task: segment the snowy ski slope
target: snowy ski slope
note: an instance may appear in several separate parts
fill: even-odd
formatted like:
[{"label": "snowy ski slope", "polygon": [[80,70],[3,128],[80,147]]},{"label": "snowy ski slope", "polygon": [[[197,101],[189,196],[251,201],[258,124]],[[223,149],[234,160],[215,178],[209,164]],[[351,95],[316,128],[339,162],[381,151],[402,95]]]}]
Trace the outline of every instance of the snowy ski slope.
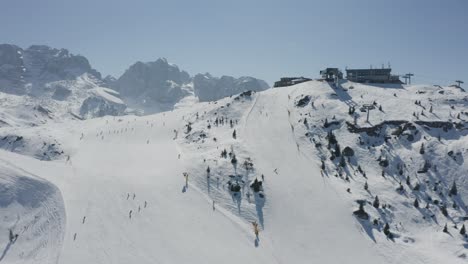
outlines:
[{"label": "snowy ski slope", "polygon": [[[0,152],[0,190],[19,193],[15,196],[0,194],[0,231],[6,235],[0,241],[0,263],[382,263],[462,263],[466,261],[468,243],[459,233],[466,211],[465,203],[468,193],[465,162],[467,143],[465,129],[424,129],[422,125],[416,125],[419,132],[412,141],[396,137],[383,141],[386,131],[394,131],[395,127],[383,127],[375,137],[349,131],[346,122],[354,123],[354,117],[348,114],[349,106],[356,106],[356,126],[371,127],[388,120],[425,121],[454,121],[464,124],[466,105],[465,94],[455,89],[419,86],[403,87],[378,87],[349,83],[334,88],[326,83],[312,81],[293,86],[234,96],[216,101],[182,106],[174,111],[141,117],[130,116],[107,117],[27,128],[0,128],[0,140],[6,135],[22,136],[21,148],[4,147]],[[337,168],[339,159],[330,160],[331,151],[327,149],[327,132],[333,130],[341,147],[350,146],[355,154],[342,169]],[[374,208],[371,204],[364,206],[371,220],[363,222],[352,214],[358,207],[356,200],[373,201],[377,194],[382,204],[391,204],[386,208]],[[48,137],[57,141],[63,154],[46,160],[37,155]],[[438,200],[443,203],[457,202],[458,208],[447,207],[449,217],[445,217],[433,202],[426,210],[426,196],[436,199],[439,191],[443,194]],[[422,174],[415,172],[425,160],[432,160],[439,170]],[[417,192],[405,184],[403,193],[395,190],[409,176],[413,187],[417,180],[423,186]],[[249,187],[249,183],[256,178],[260,180],[264,174],[263,191],[257,194]],[[359,106],[375,102],[368,124],[365,113],[359,111]],[[454,180],[459,192],[455,198],[448,197],[447,192]],[[388,223],[395,238],[389,239],[382,232],[383,223]],[[236,156],[238,164],[219,155],[225,149]],[[12,244],[7,240],[9,228],[20,235]],[[252,228],[252,220],[260,224],[260,235],[257,241]],[[389,160],[390,166],[382,168],[376,160],[380,155]],[[240,193],[231,192],[229,183],[241,184]],[[404,175],[398,175],[397,162],[405,162]],[[312,99],[304,106],[298,106],[298,101],[308,95]],[[367,173],[366,179],[357,172],[357,164]],[[421,207],[416,209],[412,204],[415,198],[420,199]],[[433,183],[441,180],[438,191],[432,191]],[[424,155],[419,154],[422,141],[427,149]],[[422,106],[427,107],[424,115],[414,116],[413,112],[421,113]],[[447,222],[449,233],[440,231]],[[325,128],[324,120],[336,122]],[[187,186],[182,173],[189,173]],[[367,192],[362,187],[366,181],[370,187]],[[448,157],[446,153],[452,150],[455,158]],[[379,219],[379,225],[373,225],[372,219]],[[434,109],[430,115],[428,108],[431,103]],[[422,100],[421,105],[414,104],[414,100]],[[251,167],[244,166],[246,161],[252,163]],[[21,230],[30,224],[33,229]]]}]

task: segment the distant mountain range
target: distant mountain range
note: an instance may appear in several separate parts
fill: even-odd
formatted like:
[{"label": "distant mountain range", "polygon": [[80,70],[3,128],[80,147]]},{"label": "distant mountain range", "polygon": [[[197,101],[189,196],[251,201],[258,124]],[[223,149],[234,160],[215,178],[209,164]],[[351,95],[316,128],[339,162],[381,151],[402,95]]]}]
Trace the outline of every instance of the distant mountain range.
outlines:
[{"label": "distant mountain range", "polygon": [[99,72],[91,66],[86,57],[72,54],[68,50],[52,48],[44,45],[33,45],[26,49],[10,44],[0,44],[0,90],[5,101],[12,100],[10,96],[20,96],[26,104],[3,104],[16,108],[29,106],[33,108],[38,106],[49,111],[48,117],[40,122],[60,117],[87,118],[108,115],[119,115],[131,112],[141,114],[148,114],[173,109],[183,98],[191,97],[193,101],[212,101],[248,90],[260,91],[270,88],[266,82],[252,77],[245,77],[235,78],[230,76],[214,77],[207,73],[193,76],[163,58],[158,59],[152,62],[137,62],[129,67],[119,79],[109,76],[103,78]]}]

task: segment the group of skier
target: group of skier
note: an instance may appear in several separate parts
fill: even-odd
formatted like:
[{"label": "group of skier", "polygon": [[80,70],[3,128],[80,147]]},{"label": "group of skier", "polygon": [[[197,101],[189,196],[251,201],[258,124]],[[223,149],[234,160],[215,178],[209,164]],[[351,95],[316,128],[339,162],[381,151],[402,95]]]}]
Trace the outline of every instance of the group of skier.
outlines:
[{"label": "group of skier", "polygon": [[[253,222],[252,222],[254,233],[256,237],[257,241],[259,237],[259,230],[260,230],[257,222],[255,221]],[[186,172],[184,172],[183,175],[185,179],[185,186],[189,185],[188,184],[188,180],[189,174]],[[212,208],[214,212],[215,210],[215,202],[213,199],[212,204]],[[264,176],[262,173],[261,178],[262,176],[262,181],[264,180]]]}]

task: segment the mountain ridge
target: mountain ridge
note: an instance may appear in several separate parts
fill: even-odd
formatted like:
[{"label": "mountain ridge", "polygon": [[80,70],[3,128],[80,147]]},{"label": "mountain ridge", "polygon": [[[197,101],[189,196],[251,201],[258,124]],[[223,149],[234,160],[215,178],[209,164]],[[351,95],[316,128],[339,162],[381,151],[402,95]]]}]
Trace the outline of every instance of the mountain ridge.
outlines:
[{"label": "mountain ridge", "polygon": [[[77,116],[88,118],[99,117],[105,115],[120,115],[131,113],[141,115],[171,110],[181,103],[185,104],[189,102],[215,100],[247,90],[261,91],[269,87],[265,82],[252,77],[243,77],[237,78],[226,76],[220,78],[210,76],[210,82],[200,82],[176,65],[168,62],[166,58],[160,58],[154,61],[146,62],[137,61],[133,64],[118,78],[109,75],[103,78],[98,70],[93,68],[86,57],[72,54],[66,49],[58,49],[43,45],[32,45],[25,49],[12,44],[0,44],[0,92],[4,93],[5,98],[11,95],[24,96],[26,101],[34,101],[43,108],[48,109],[52,112],[61,111],[55,115],[73,119]],[[103,88],[110,88],[118,92],[111,95],[119,99],[108,100],[110,96],[100,93],[92,92],[98,88],[104,92]],[[38,123],[31,120],[25,122]],[[22,108],[21,103],[16,106]],[[45,122],[50,119],[41,119]],[[63,106],[57,108],[57,104]]]}]

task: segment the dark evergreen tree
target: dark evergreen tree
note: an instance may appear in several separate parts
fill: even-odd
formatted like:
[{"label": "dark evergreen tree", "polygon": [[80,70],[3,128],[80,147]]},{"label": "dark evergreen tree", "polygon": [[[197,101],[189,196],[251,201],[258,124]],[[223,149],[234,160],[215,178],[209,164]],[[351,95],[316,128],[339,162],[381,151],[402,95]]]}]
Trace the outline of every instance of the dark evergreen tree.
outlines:
[{"label": "dark evergreen tree", "polygon": [[388,223],[386,223],[383,229],[384,234],[388,237],[390,238],[391,234],[390,229],[390,227]]},{"label": "dark evergreen tree", "polygon": [[340,161],[339,164],[341,167],[345,167],[346,166],[346,162],[345,161],[344,156],[341,155]]},{"label": "dark evergreen tree", "polygon": [[364,188],[367,192],[368,188],[368,185],[367,180],[364,185]]},{"label": "dark evergreen tree", "polygon": [[406,179],[406,183],[409,187],[410,185],[410,176],[408,175]]},{"label": "dark evergreen tree", "polygon": [[374,203],[373,201],[373,205],[375,208],[379,208],[380,204],[378,196],[375,196]]},{"label": "dark evergreen tree", "polygon": [[328,137],[329,144],[337,144],[337,141],[335,136],[331,130],[330,132],[329,132],[327,137]]},{"label": "dark evergreen tree", "polygon": [[466,233],[465,225],[463,224],[461,229],[460,232],[461,235],[465,235]]},{"label": "dark evergreen tree", "polygon": [[440,206],[440,209],[442,213],[445,217],[448,217],[448,213],[447,209],[445,205],[441,205],[443,206]]},{"label": "dark evergreen tree", "polygon": [[339,144],[336,144],[335,147],[335,153],[334,153],[336,157],[340,157],[341,153],[341,152]]},{"label": "dark evergreen tree", "polygon": [[188,123],[186,126],[186,133],[185,131],[186,134],[190,133],[192,129],[191,124],[192,123]]},{"label": "dark evergreen tree", "polygon": [[448,228],[446,223],[443,229],[443,232],[448,233]]},{"label": "dark evergreen tree", "polygon": [[400,183],[400,184],[398,188],[397,189],[398,192],[403,192],[404,190],[404,188],[401,182]]},{"label": "dark evergreen tree", "polygon": [[232,135],[235,140],[236,138],[236,130],[234,130]]},{"label": "dark evergreen tree", "polygon": [[235,154],[232,155],[231,163],[234,165],[238,164],[237,163],[237,160]]},{"label": "dark evergreen tree", "polygon": [[227,154],[228,156],[227,151],[225,148],[221,153],[221,157],[226,158],[227,158]]},{"label": "dark evergreen tree", "polygon": [[419,202],[417,198],[416,198],[414,202],[414,206],[417,208],[419,208]]},{"label": "dark evergreen tree", "polygon": [[449,192],[449,196],[450,195],[456,196],[458,192],[457,189],[457,187],[455,181],[454,181],[452,186]]},{"label": "dark evergreen tree", "polygon": [[420,151],[419,151],[422,156],[425,152],[424,145],[424,144],[423,142],[421,145]]}]

